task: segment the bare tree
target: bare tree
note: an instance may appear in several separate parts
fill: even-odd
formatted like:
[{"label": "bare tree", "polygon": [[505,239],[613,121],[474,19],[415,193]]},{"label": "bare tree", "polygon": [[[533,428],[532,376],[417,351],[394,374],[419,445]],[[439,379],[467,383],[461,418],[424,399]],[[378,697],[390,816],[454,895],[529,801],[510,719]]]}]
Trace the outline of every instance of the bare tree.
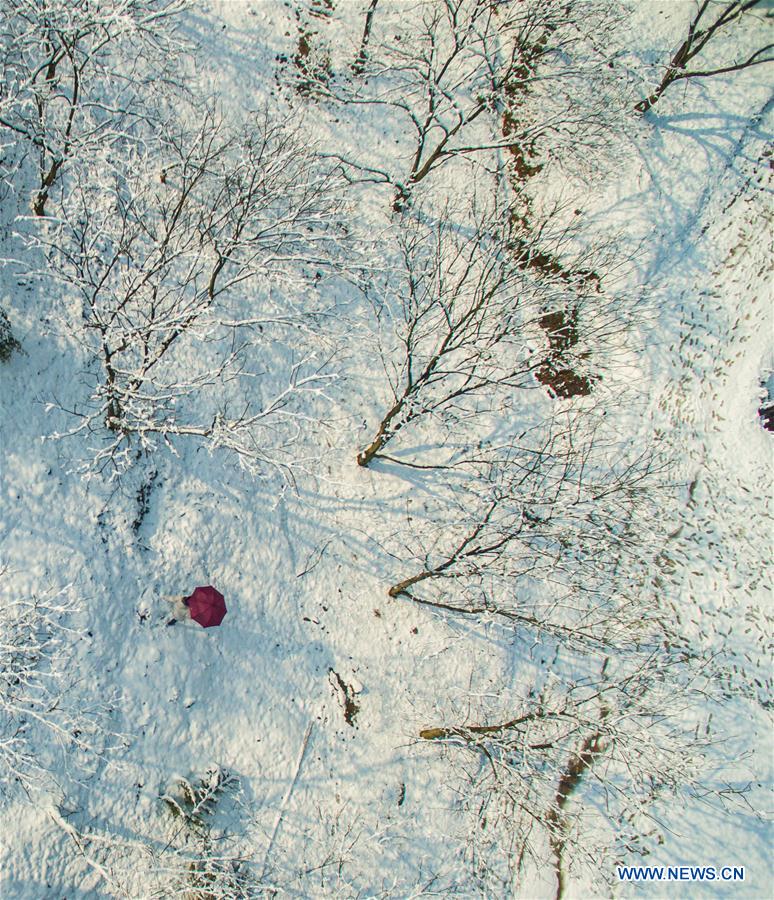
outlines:
[{"label": "bare tree", "polygon": [[269,441],[280,458],[291,447],[305,414],[293,401],[319,395],[326,380],[323,360],[313,360],[314,351],[285,361],[285,374],[262,386],[253,349],[256,339],[269,343],[268,329],[286,327],[300,318],[291,307],[278,310],[266,290],[264,304],[243,292],[247,284],[292,277],[306,278],[303,267],[326,268],[326,250],[339,234],[331,168],[320,168],[294,132],[273,121],[267,112],[249,129],[229,133],[211,111],[194,132],[167,132],[158,148],[144,153],[130,148],[128,159],[112,168],[104,156],[100,162],[101,178],[79,166],[59,220],[52,221],[32,240],[46,251],[51,272],[79,302],[82,325],[74,330],[100,365],[101,373],[86,409],[76,412],[80,423],[67,433],[96,432],[107,426],[109,436],[92,461],[99,468],[125,465],[137,449],[150,449],[158,438],[168,443],[178,436],[189,436],[234,451],[246,467],[255,470],[272,457]]},{"label": "bare tree", "polygon": [[517,631],[550,636],[567,644],[612,650],[627,643],[647,625],[648,616],[626,588],[653,556],[653,539],[646,526],[651,513],[658,468],[649,452],[621,446],[607,430],[603,413],[568,414],[519,435],[502,447],[469,452],[470,461],[457,467],[470,469],[471,481],[456,483],[454,505],[444,528],[434,527],[419,570],[395,583],[388,593],[444,612],[498,622]]},{"label": "bare tree", "polygon": [[[383,10],[385,23],[379,41],[371,40],[371,19],[367,18],[368,54],[358,57],[356,72],[364,76],[355,83],[333,79],[319,85],[320,94],[344,103],[374,105],[396,113],[410,136],[408,171],[397,173],[347,159],[356,177],[389,183],[396,187],[394,207],[401,211],[417,185],[440,166],[456,158],[519,145],[529,145],[549,134],[553,143],[567,143],[564,136],[571,132],[576,146],[598,133],[605,117],[599,103],[589,104],[589,69],[600,70],[601,53],[588,49],[608,31],[610,5],[604,2],[589,4],[529,2],[503,5],[488,0],[433,0],[415,5],[398,4]],[[534,86],[534,103],[505,130],[500,130],[498,121],[508,99],[528,84]],[[595,84],[597,98],[604,93],[599,83]],[[544,64],[538,75],[537,60]]]},{"label": "bare tree", "polygon": [[[764,45],[745,58],[734,60],[724,65],[692,69],[688,66],[704,51],[708,43],[718,36],[727,33],[730,27],[737,27],[752,19],[758,27],[766,23],[764,19],[751,15],[752,11],[761,7],[761,0],[735,0],[711,5],[710,0],[701,0],[696,13],[689,26],[687,35],[672,57],[655,91],[635,105],[636,111],[644,113],[656,104],[664,92],[676,81],[694,78],[703,78],[741,70],[768,62],[774,62],[774,42]],[[721,6],[714,19],[710,21],[710,16],[717,6]]]},{"label": "bare tree", "polygon": [[713,784],[709,759],[713,738],[709,728],[713,698],[717,699],[711,660],[687,651],[687,645],[659,627],[659,618],[654,616],[648,629],[610,655],[576,655],[560,643],[553,651],[542,644],[540,654],[553,660],[538,682],[520,696],[484,696],[466,720],[422,729],[419,738],[444,744],[451,759],[465,766],[459,790],[470,820],[469,860],[478,879],[492,892],[517,890],[521,874],[554,868],[557,900],[562,897],[570,875],[580,875],[603,888],[613,881],[614,860],[653,849],[664,838],[653,810],[658,798],[720,795],[721,785]]},{"label": "bare tree", "polygon": [[470,451],[468,462],[453,471],[470,470],[471,482],[456,477],[456,503],[443,522],[434,514],[416,573],[392,586],[390,596],[407,598],[446,617],[464,617],[483,639],[499,622],[522,646],[523,688],[511,699],[506,690],[471,690],[458,708],[418,733],[421,740],[445,744],[449,757],[462,765],[459,791],[470,822],[469,861],[486,894],[516,891],[521,872],[555,868],[557,899],[574,873],[601,883],[620,856],[647,852],[662,840],[655,802],[671,795],[745,804],[745,783],[724,784],[713,779],[711,721],[728,695],[728,675],[738,664],[683,625],[692,613],[676,609],[664,587],[674,564],[668,544],[680,533],[663,534],[661,523],[670,507],[659,464],[648,451],[622,441],[597,404],[597,409],[575,410],[495,448]]},{"label": "bare tree", "polygon": [[442,722],[420,730],[421,740],[446,744],[448,754],[462,754],[461,797],[470,819],[470,863],[489,894],[516,890],[521,871],[554,867],[558,899],[573,872],[604,882],[599,862],[629,854],[645,851],[660,838],[653,804],[663,794],[711,796],[720,801],[723,785],[714,784],[706,760],[713,740],[708,730],[714,702],[723,700],[723,668],[714,649],[696,643],[683,633],[659,578],[666,566],[656,511],[662,509],[659,470],[650,456],[634,447],[625,450],[599,410],[542,427],[493,452],[486,464],[470,463],[476,479],[468,486],[456,483],[457,507],[442,530],[436,520],[421,570],[393,586],[391,596],[408,598],[445,616],[464,616],[469,622],[508,628],[524,648],[525,672],[521,693],[471,691],[466,710],[447,711]]},{"label": "bare tree", "polygon": [[402,273],[397,288],[398,296],[387,299],[399,310],[396,331],[400,352],[390,381],[394,400],[380,422],[374,438],[357,457],[359,466],[367,466],[401,430],[419,417],[438,413],[456,401],[505,387],[527,386],[534,363],[515,352],[520,316],[530,317],[530,297],[520,297],[521,303],[512,303],[520,276],[517,268],[508,260],[505,239],[478,226],[471,235],[445,218],[426,226],[417,222],[402,231],[398,239]]},{"label": "bare tree", "polygon": [[[375,301],[393,316],[396,351],[384,353],[393,398],[369,445],[357,455],[358,465],[367,466],[400,431],[424,418],[443,418],[456,409],[491,408],[522,389],[535,388],[535,377],[544,380],[555,350],[542,351],[545,316],[557,310],[583,310],[592,296],[598,341],[603,343],[603,318],[610,327],[609,304],[599,301],[596,283],[588,278],[582,255],[572,271],[551,271],[537,264],[544,255],[538,245],[570,243],[567,231],[551,235],[550,224],[532,234],[521,232],[506,214],[501,220],[495,210],[479,209],[468,219],[457,223],[449,212],[434,221],[421,215],[405,223],[398,237],[399,275],[371,288]],[[580,360],[582,346],[574,348]]]},{"label": "bare tree", "polygon": [[162,94],[154,91],[166,81],[164,71],[180,48],[170,29],[175,15],[186,7],[187,0],[108,0],[99,4],[58,0],[2,0],[0,14],[0,124],[31,146],[37,159],[38,186],[31,201],[35,215],[44,216],[50,190],[71,158],[85,154],[88,149],[112,144],[133,127],[139,117],[148,117],[151,107],[163,108]]}]

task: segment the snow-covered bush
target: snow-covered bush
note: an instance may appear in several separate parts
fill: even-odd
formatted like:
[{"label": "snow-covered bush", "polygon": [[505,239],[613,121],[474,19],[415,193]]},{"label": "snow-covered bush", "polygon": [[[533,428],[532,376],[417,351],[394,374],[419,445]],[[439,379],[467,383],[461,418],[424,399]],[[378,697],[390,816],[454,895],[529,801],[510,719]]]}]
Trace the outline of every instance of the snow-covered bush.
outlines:
[{"label": "snow-covered bush", "polygon": [[74,610],[74,602],[64,593],[45,596],[22,597],[11,595],[0,581],[0,785],[6,792],[19,783],[27,789],[45,784],[47,774],[58,766],[60,752],[91,751],[90,737],[94,732],[94,723],[84,709],[79,709],[67,692],[72,680],[67,670],[74,633],[67,624]]},{"label": "snow-covered bush", "polygon": [[142,825],[140,832],[129,836],[119,836],[109,828],[103,830],[92,821],[83,830],[56,809],[51,810],[51,818],[74,843],[80,855],[100,877],[102,886],[118,896],[140,896],[158,898],[180,897],[189,900],[243,900],[265,896],[255,862],[256,849],[251,842],[252,836],[242,816],[239,779],[215,764],[199,776],[174,776],[160,795],[161,809]]},{"label": "snow-covered bush", "polygon": [[9,319],[5,311],[0,306],[0,362],[7,362],[10,358],[13,352],[20,349],[20,344],[13,335]]},{"label": "snow-covered bush", "polygon": [[213,814],[218,801],[226,791],[239,789],[239,779],[217,766],[210,766],[202,777],[192,779],[182,776],[174,777],[159,799],[166,805],[173,817],[177,818],[191,830],[199,832],[206,831],[208,826],[208,820]]}]

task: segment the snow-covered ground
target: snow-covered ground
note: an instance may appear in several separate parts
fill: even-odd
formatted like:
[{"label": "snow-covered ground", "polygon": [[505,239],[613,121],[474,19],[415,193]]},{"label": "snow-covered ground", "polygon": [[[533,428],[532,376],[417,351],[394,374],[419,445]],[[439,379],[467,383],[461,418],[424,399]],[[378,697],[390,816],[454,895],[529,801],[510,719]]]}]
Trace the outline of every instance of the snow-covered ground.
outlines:
[{"label": "snow-covered ground", "polygon": [[[324,424],[308,426],[317,455],[293,486],[251,477],[224,453],[183,442],[142,459],[117,482],[77,474],[86,439],[50,440],[63,415],[88,397],[90,362],[51,303],[52,286],[8,264],[0,273],[0,299],[23,350],[0,366],[0,598],[66,595],[76,605],[66,657],[67,703],[84,711],[99,706],[99,725],[78,752],[49,735],[36,752],[55,769],[37,790],[8,793],[0,833],[0,898],[18,899],[163,896],[165,854],[181,831],[159,799],[179,778],[198,779],[213,765],[239,778],[219,807],[217,856],[250,852],[266,895],[355,897],[473,896],[485,890],[472,877],[464,764],[418,734],[426,726],[476,720],[478,699],[521,692],[541,662],[499,629],[386,596],[390,585],[416,571],[405,543],[417,527],[433,538],[440,501],[436,482],[426,472],[384,461],[360,469],[354,456],[370,440],[387,396],[372,310],[347,283],[330,282],[342,315],[330,328],[336,345]],[[709,785],[729,785],[726,810],[714,799],[655,803],[651,812],[666,838],[646,864],[744,865],[744,885],[641,884],[612,887],[619,895],[768,897],[772,877],[769,809],[772,772],[769,561],[772,549],[772,438],[758,418],[762,379],[774,369],[771,198],[772,108],[769,66],[673,87],[647,117],[629,116],[601,168],[584,181],[552,169],[541,189],[582,206],[583,234],[612,241],[626,263],[618,288],[641,304],[642,314],[617,364],[618,389],[633,398],[618,426],[655,436],[673,463],[668,477],[682,492],[662,524],[672,565],[662,591],[689,638],[728,657],[730,700],[717,714]],[[299,39],[293,4],[265,0],[195,3],[183,16],[183,34],[196,44],[197,89],[217,96],[228,118],[271,102],[293,114],[320,149],[388,167],[405,154],[400,119],[301,97],[284,83]],[[629,88],[637,98],[683,30],[693,4],[641,0],[625,8],[631,45],[616,64],[642,80]],[[368,184],[347,194],[351,227],[363,255],[393,228],[390,188]],[[186,593],[210,583],[224,593],[230,611],[219,629],[171,620],[166,597]],[[3,204],[2,257],[19,259],[29,194],[20,188]],[[342,0],[330,24],[337,53],[350,57],[368,3]],[[553,869],[527,869],[518,896],[552,897],[556,889]],[[436,176],[450,195],[463,193],[473,168],[460,165]],[[592,896],[587,874],[571,872],[567,896]],[[283,364],[278,351],[265,368]]]}]

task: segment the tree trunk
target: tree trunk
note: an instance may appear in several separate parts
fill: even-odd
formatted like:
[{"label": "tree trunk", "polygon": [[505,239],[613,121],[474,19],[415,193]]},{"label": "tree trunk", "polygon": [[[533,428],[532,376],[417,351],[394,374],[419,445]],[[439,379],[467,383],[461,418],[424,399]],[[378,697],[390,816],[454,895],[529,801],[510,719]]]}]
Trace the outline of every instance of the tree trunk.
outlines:
[{"label": "tree trunk", "polygon": [[428,569],[420,573],[395,584],[389,589],[388,594],[390,597],[395,598],[403,594],[407,594],[407,589],[413,585],[432,577],[437,573]]},{"label": "tree trunk", "polygon": [[656,104],[666,89],[676,80],[678,72],[670,67],[665,74],[656,90],[650,95],[636,104],[634,109],[643,114]]},{"label": "tree trunk", "polygon": [[45,207],[48,197],[48,190],[42,189],[35,194],[32,203],[32,210],[35,216],[39,217],[43,217],[46,215],[45,211]]},{"label": "tree trunk", "polygon": [[376,8],[378,4],[378,0],[372,0],[366,14],[364,30],[358,55],[356,60],[351,69],[355,75],[360,75],[364,70],[368,56],[367,49],[370,37],[373,19]]},{"label": "tree trunk", "polygon": [[564,876],[563,855],[565,841],[564,834],[565,825],[564,810],[569,799],[577,788],[584,775],[603,751],[602,734],[597,732],[584,740],[579,752],[569,760],[567,768],[560,778],[553,807],[548,814],[549,838],[555,859],[555,869],[557,881],[555,900],[562,900],[566,885]]},{"label": "tree trunk", "polygon": [[104,363],[106,375],[106,383],[108,399],[105,418],[105,425],[112,431],[117,431],[121,430],[122,418],[122,409],[119,399],[116,395],[114,388],[115,382],[115,371],[112,365],[112,355],[105,347],[104,352]]},{"label": "tree trunk", "polygon": [[397,213],[402,213],[410,201],[410,188],[405,185],[401,184],[397,186],[392,206],[393,211]]},{"label": "tree trunk", "polygon": [[372,442],[362,451],[357,456],[357,464],[362,467],[367,467],[374,457],[378,455],[379,451],[390,441],[401,425],[390,431],[390,425],[403,407],[406,396],[405,394],[396,402],[383,419],[380,425],[376,435]]},{"label": "tree trunk", "polygon": [[122,414],[120,403],[116,397],[112,396],[108,402],[105,423],[107,427],[112,431],[120,431]]},{"label": "tree trunk", "polygon": [[32,206],[33,211],[36,216],[41,217],[45,217],[45,208],[48,198],[48,193],[49,189],[53,184],[63,164],[64,159],[54,159],[47,173],[41,180],[41,187],[33,199]]},{"label": "tree trunk", "polygon": [[652,94],[635,105],[634,109],[643,114],[653,106],[668,87],[677,79],[681,72],[685,71],[686,66],[692,55],[693,37],[690,33],[688,38],[684,41],[672,57],[659,85]]}]

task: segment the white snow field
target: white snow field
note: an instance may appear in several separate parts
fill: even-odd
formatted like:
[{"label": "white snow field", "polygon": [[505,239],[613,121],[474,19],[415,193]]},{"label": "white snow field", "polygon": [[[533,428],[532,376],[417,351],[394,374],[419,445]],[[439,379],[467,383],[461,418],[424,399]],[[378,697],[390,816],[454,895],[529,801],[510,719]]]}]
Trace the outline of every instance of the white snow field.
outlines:
[{"label": "white snow field", "polygon": [[[0,305],[16,343],[0,361],[0,878],[1,900],[77,900],[81,898],[770,897],[772,880],[771,578],[773,437],[759,413],[774,365],[772,186],[772,64],[675,81],[644,115],[633,104],[652,93],[702,5],[708,18],[735,12],[738,1],[644,0],[0,0]],[[774,42],[774,5],[762,0],[714,35],[692,66],[723,69]],[[229,611],[219,628],[175,618],[171,600],[210,584],[223,593]],[[714,879],[620,880],[618,866],[715,867]],[[393,404],[400,406],[372,460],[358,464]],[[744,880],[722,881],[723,867],[744,867]]]}]

